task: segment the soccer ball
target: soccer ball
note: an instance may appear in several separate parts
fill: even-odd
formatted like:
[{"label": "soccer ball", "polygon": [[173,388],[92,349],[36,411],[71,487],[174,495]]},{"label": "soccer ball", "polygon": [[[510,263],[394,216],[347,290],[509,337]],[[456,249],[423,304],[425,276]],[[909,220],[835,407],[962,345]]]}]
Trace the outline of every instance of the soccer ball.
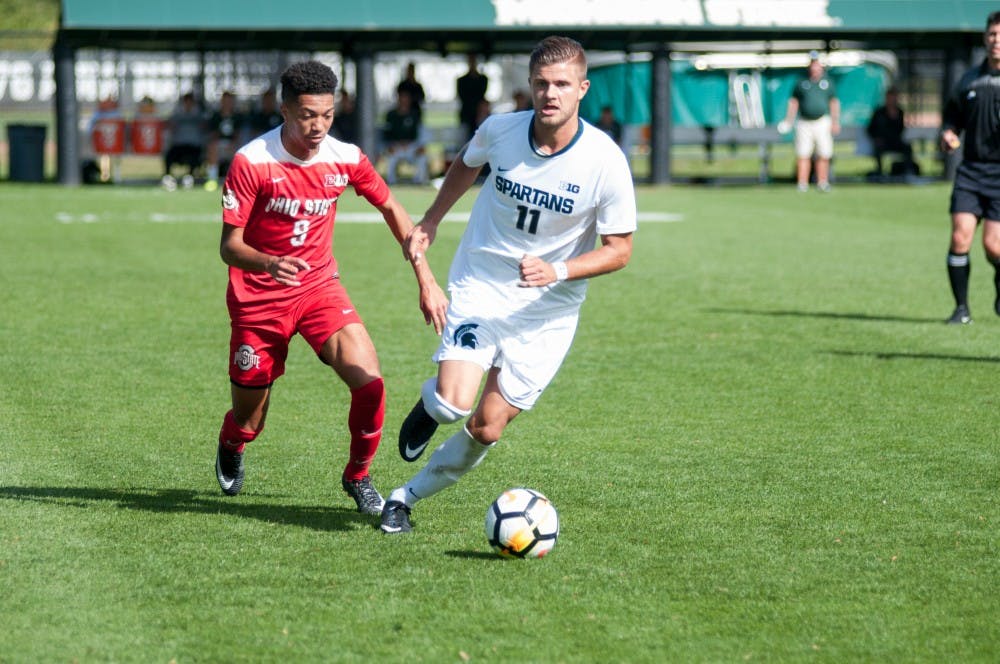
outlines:
[{"label": "soccer ball", "polygon": [[535,490],[524,488],[513,488],[504,492],[491,504],[487,512],[485,522],[485,530],[488,541],[502,557],[541,558],[552,550],[558,537],[559,527],[558,515],[552,503],[543,495]]}]

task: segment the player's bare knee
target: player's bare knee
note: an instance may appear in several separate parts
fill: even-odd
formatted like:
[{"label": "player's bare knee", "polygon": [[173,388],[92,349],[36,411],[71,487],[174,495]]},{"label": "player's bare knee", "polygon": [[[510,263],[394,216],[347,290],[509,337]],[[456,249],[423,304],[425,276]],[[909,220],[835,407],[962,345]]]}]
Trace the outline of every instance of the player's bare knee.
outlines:
[{"label": "player's bare knee", "polygon": [[506,424],[499,421],[489,421],[477,410],[468,421],[466,425],[466,430],[472,438],[481,444],[488,446],[498,441],[501,437]]},{"label": "player's bare knee", "polygon": [[957,254],[962,254],[967,253],[970,251],[973,238],[973,233],[969,233],[963,230],[956,230],[951,234],[950,252]]},{"label": "player's bare knee", "polygon": [[477,392],[473,391],[467,394],[462,390],[455,386],[448,387],[439,385],[436,378],[433,378],[434,384],[434,389],[438,398],[447,403],[458,410],[463,411],[467,414],[471,412],[475,404]]},{"label": "player's bare knee", "polygon": [[426,380],[422,387],[421,394],[424,409],[438,424],[447,424],[456,422],[468,416],[472,408],[464,408],[445,399],[437,392],[437,377]]},{"label": "player's bare knee", "polygon": [[984,233],[983,243],[985,254],[988,260],[995,264],[1000,256],[1000,237],[988,236]]}]

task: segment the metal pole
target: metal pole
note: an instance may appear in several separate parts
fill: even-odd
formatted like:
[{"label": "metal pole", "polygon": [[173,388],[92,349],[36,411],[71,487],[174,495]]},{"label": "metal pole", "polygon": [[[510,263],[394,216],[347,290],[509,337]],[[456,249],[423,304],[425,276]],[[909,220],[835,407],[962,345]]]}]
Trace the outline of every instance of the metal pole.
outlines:
[{"label": "metal pole", "polygon": [[61,184],[71,186],[79,186],[82,180],[78,124],[78,109],[75,84],[75,64],[76,50],[60,36],[56,39],[53,49],[54,70],[56,89],[55,103],[56,109],[57,181]]},{"label": "metal pole", "polygon": [[358,128],[359,134],[359,146],[366,155],[373,161],[377,158],[376,114],[377,110],[374,73],[374,56],[369,52],[365,51],[357,54],[355,58],[356,66],[357,89],[356,94],[356,113],[359,120]]},{"label": "metal pole", "polygon": [[654,184],[666,184],[670,182],[671,176],[670,149],[671,145],[672,122],[670,102],[671,95],[672,77],[668,50],[664,47],[654,52],[652,61],[651,94],[650,181]]}]

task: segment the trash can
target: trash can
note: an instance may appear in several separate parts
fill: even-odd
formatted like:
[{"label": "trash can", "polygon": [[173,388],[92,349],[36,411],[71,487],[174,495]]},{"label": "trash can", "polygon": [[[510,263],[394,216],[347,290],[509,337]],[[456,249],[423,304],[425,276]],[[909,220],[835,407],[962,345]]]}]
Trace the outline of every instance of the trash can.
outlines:
[{"label": "trash can", "polygon": [[9,152],[9,180],[23,182],[44,182],[44,155],[46,127],[41,125],[10,124],[7,128]]}]

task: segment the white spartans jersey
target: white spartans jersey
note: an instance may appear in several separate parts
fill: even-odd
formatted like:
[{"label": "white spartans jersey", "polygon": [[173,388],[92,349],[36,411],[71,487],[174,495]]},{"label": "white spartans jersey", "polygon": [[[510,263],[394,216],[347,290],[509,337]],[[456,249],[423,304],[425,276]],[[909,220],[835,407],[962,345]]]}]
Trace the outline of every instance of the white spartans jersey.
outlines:
[{"label": "white spartans jersey", "polygon": [[534,115],[531,111],[491,115],[476,131],[464,155],[464,163],[473,167],[489,163],[491,172],[476,200],[467,227],[449,273],[449,291],[466,290],[491,315],[506,311],[531,318],[544,318],[577,310],[586,296],[587,280],[564,281],[540,288],[519,287],[519,262],[526,253],[550,262],[564,261],[594,249],[600,235],[627,233],[636,231],[636,205],[632,178],[624,152],[604,132],[581,120],[578,132],[571,144],[557,154],[545,155],[535,152],[530,135]]}]

